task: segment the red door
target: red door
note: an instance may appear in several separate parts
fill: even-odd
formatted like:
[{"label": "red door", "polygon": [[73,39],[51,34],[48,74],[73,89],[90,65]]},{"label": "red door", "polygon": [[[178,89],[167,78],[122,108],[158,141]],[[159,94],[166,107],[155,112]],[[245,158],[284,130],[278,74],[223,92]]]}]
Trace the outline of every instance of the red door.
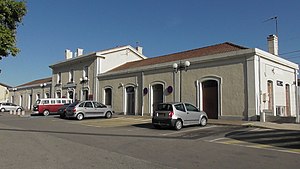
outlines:
[{"label": "red door", "polygon": [[209,80],[202,83],[203,99],[202,97],[203,103],[203,110],[207,113],[208,117],[209,118],[214,119],[218,119],[218,85],[217,81],[213,80]]}]

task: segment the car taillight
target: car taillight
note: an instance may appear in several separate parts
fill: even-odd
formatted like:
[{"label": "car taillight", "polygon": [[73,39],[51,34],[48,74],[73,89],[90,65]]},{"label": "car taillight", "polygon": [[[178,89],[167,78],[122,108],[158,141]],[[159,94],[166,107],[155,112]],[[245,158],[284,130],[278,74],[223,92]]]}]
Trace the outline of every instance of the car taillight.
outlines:
[{"label": "car taillight", "polygon": [[76,108],[75,109],[74,107],[73,112],[76,112]]},{"label": "car taillight", "polygon": [[169,111],[168,117],[171,118],[172,118],[172,117],[174,114],[175,113],[171,111],[170,113]]}]

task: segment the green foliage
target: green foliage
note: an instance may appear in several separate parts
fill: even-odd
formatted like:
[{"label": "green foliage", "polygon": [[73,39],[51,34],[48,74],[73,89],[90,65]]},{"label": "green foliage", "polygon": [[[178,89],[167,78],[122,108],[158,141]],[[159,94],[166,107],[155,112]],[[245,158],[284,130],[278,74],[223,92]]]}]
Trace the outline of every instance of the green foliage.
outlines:
[{"label": "green foliage", "polygon": [[18,26],[22,21],[23,16],[25,15],[27,11],[26,9],[26,5],[24,1],[10,0],[0,0],[0,58],[10,56],[8,55],[16,56],[19,51],[19,50],[16,46],[16,30]]}]

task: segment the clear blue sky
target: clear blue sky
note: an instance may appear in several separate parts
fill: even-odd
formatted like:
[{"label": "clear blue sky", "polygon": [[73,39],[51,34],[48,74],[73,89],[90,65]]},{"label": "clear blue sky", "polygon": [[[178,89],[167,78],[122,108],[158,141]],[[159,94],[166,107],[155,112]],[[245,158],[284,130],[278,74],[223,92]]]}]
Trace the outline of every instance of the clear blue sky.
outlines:
[{"label": "clear blue sky", "polygon": [[[270,34],[275,34],[275,21],[262,22],[277,15],[278,17],[279,43],[279,53],[285,53],[300,50],[300,0],[294,0],[285,1],[279,0],[269,0],[265,1],[259,0],[244,1],[238,0],[200,0],[93,0],[27,0],[28,14],[24,17],[23,24],[18,27],[17,46],[22,50],[17,57],[8,57],[1,60],[0,65],[1,72],[0,77],[0,82],[13,86],[19,85],[39,78],[50,77],[52,73],[49,65],[64,60],[64,49],[70,49],[74,51],[78,48],[83,48],[85,53],[97,51],[122,45],[130,45],[135,46],[137,41],[144,48],[144,55],[151,57],[222,43],[228,41],[240,45],[253,48],[267,49],[266,37]],[[300,51],[282,56],[293,62],[300,63]]]}]

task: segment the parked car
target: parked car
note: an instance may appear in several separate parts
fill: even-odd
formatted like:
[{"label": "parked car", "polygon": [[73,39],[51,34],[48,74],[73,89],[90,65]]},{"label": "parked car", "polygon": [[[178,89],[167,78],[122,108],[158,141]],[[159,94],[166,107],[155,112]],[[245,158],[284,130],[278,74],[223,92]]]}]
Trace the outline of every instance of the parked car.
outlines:
[{"label": "parked car", "polygon": [[67,103],[65,104],[58,109],[57,114],[61,115],[60,116],[60,118],[65,118],[66,116],[66,109],[70,104],[71,103]]},{"label": "parked car", "polygon": [[83,102],[75,103],[75,102],[68,106],[66,112],[66,118],[75,118],[79,120],[81,120],[87,117],[102,117],[111,118],[114,112],[113,109],[101,103],[94,101],[81,101]]},{"label": "parked car", "polygon": [[17,105],[13,103],[0,103],[0,111],[2,112],[9,111],[13,110],[11,111],[20,111],[24,110],[22,107]]},{"label": "parked car", "polygon": [[41,99],[38,99],[33,106],[33,110],[32,115],[36,114],[37,115],[42,115],[47,116],[51,114],[55,114],[57,113],[59,108],[63,106],[64,104],[68,103],[72,103],[73,101],[72,99],[62,98],[45,98]]},{"label": "parked car", "polygon": [[198,108],[193,105],[189,103],[174,102],[172,103],[162,103],[158,104],[152,118],[152,123],[155,128],[159,128],[163,126],[167,126],[172,127],[177,130],[180,130],[183,126],[194,125],[206,126],[208,119],[207,115],[204,111],[200,111]]}]

